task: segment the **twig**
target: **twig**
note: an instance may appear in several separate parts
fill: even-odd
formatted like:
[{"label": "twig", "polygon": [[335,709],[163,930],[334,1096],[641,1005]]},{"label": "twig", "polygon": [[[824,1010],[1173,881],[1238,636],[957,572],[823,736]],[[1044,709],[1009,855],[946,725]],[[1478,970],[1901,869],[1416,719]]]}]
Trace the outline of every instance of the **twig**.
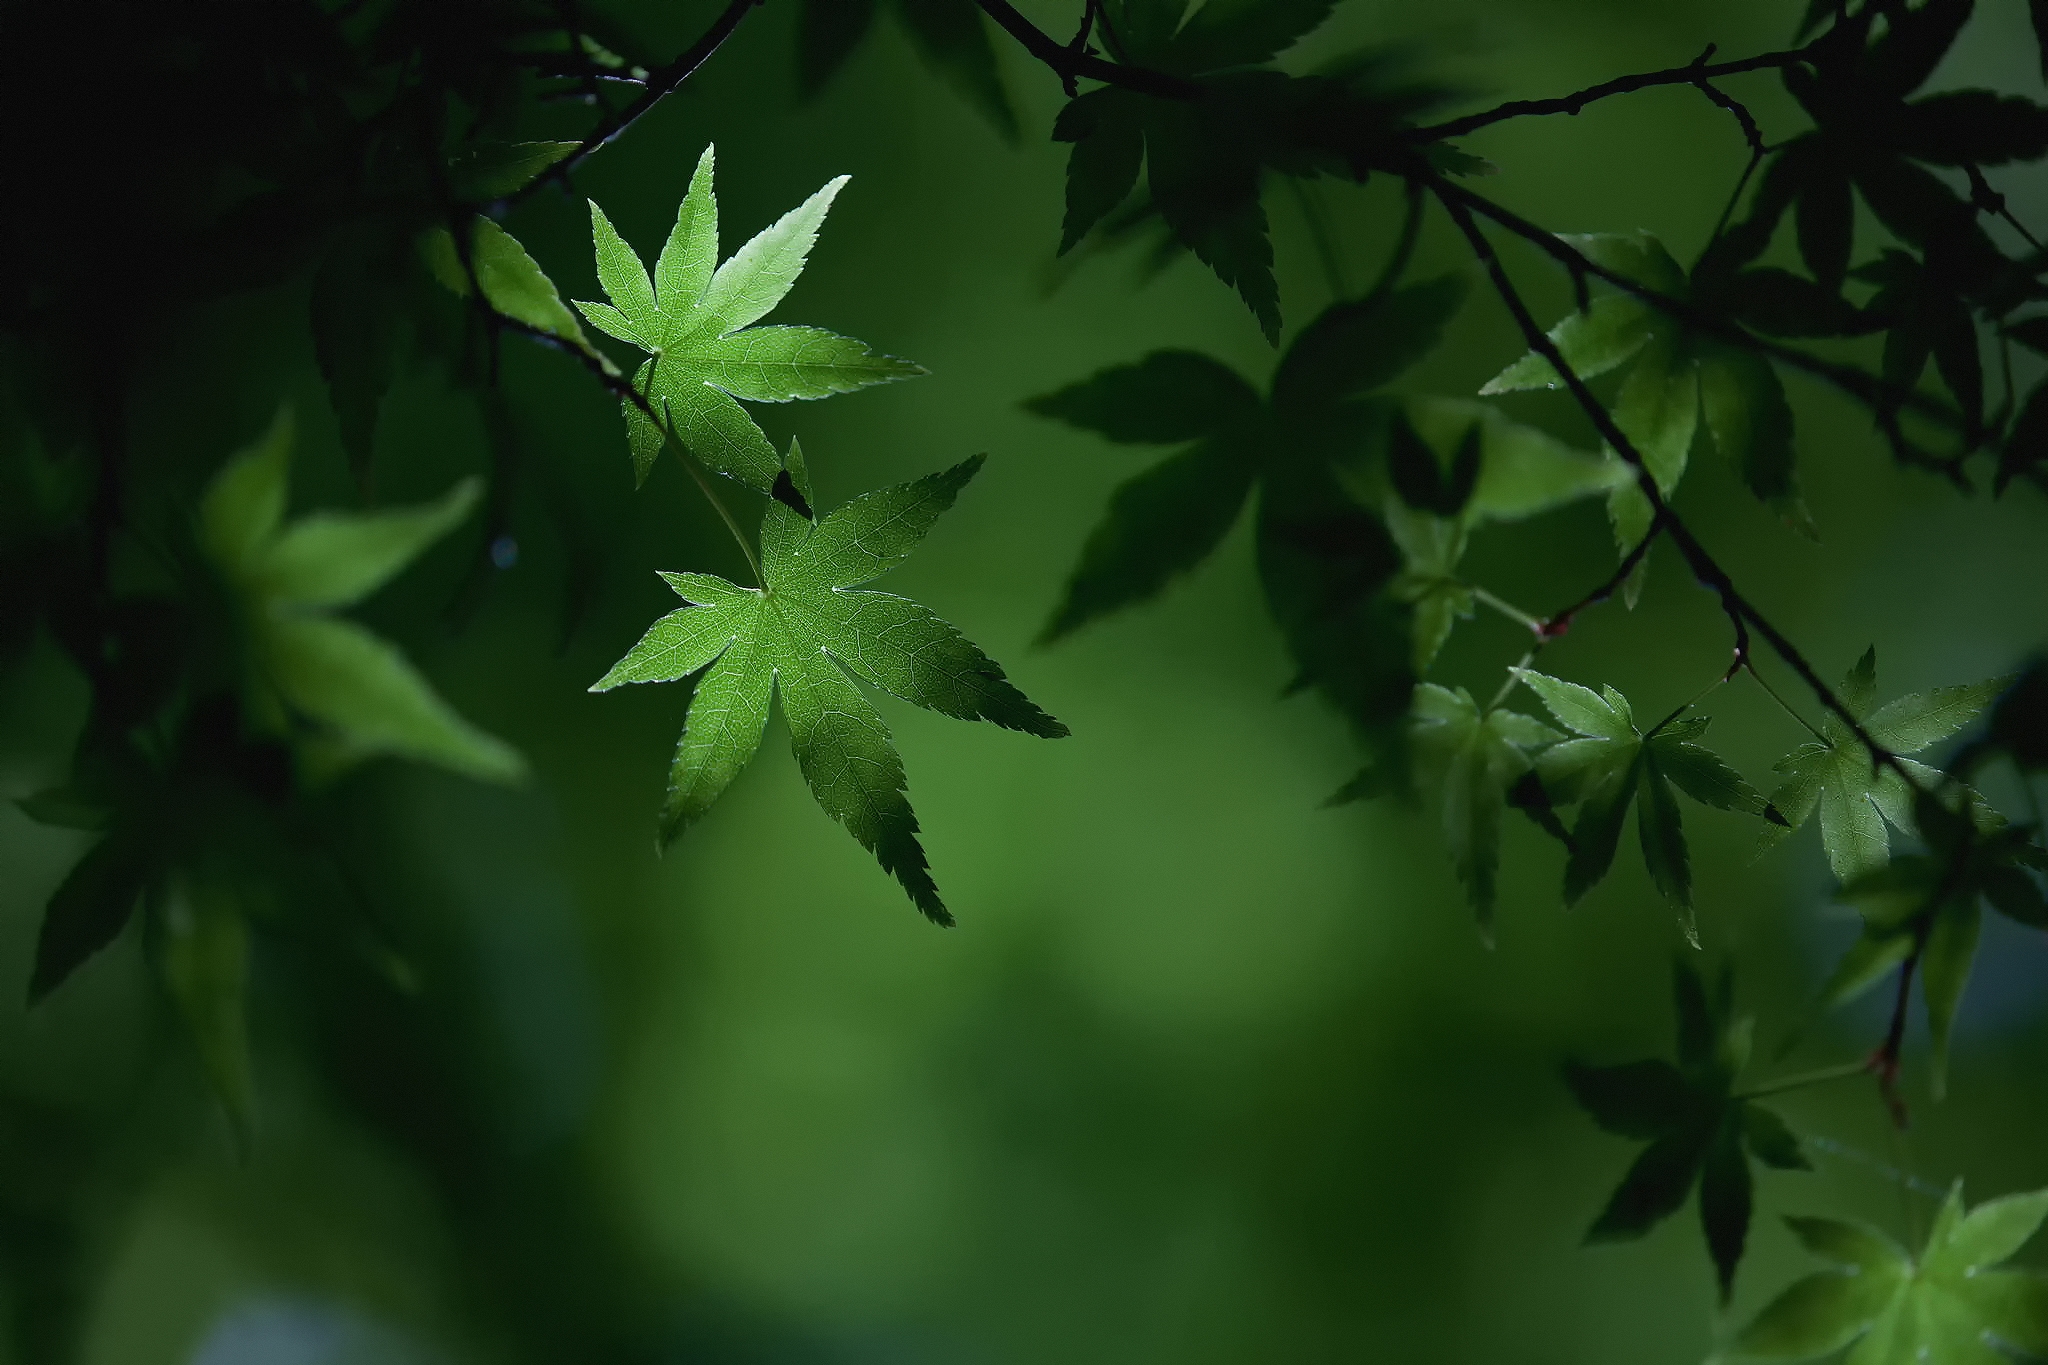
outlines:
[{"label": "twig", "polygon": [[1433,142],[1469,134],[1473,131],[1515,118],[1561,114],[1576,115],[1589,104],[1618,95],[1669,85],[1692,85],[1704,87],[1704,83],[1717,78],[1761,70],[1778,69],[1808,60],[1828,36],[1798,49],[1767,53],[1740,60],[1710,65],[1703,59],[1714,51],[1710,46],[1701,58],[1685,66],[1617,78],[1559,98],[1510,101],[1483,112],[1412,130],[1408,135],[1414,142]]},{"label": "twig", "polygon": [[1149,68],[1110,61],[1083,48],[1078,49],[1059,41],[1035,25],[1006,0],[976,0],[982,10],[1029,53],[1059,76],[1071,95],[1075,78],[1091,79],[1149,95],[1185,101],[1197,101],[1207,98],[1207,89],[1196,81]]},{"label": "twig", "polygon": [[730,37],[750,10],[766,0],[731,0],[698,41],[665,66],[647,74],[644,91],[625,108],[583,139],[574,151],[550,168],[548,173],[495,202],[493,209],[501,210],[528,197],[547,183],[566,183],[568,176],[586,159],[618,137],[689,78]]},{"label": "twig", "polygon": [[1967,482],[1959,460],[1939,459],[1911,446],[1896,423],[1896,412],[1903,407],[1952,428],[1960,428],[1959,415],[1915,392],[1887,383],[1855,368],[1824,361],[1793,348],[1756,336],[1735,324],[1602,266],[1559,238],[1482,195],[1438,177],[1430,177],[1430,189],[1446,203],[1453,199],[1553,257],[1578,279],[1590,276],[1621,290],[1695,330],[1742,347],[1829,382],[1872,409],[1898,460],[1941,473],[1961,487]]},{"label": "twig", "polygon": [[613,394],[634,405],[662,434],[665,446],[672,449],[731,533],[760,585],[766,584],[751,542],[705,473],[676,434],[665,412],[658,414],[641,391],[601,357],[558,336],[499,312],[485,301],[483,305],[496,326],[503,327],[577,359]]},{"label": "twig", "polygon": [[1658,515],[1653,517],[1651,527],[1633,549],[1624,557],[1615,571],[1607,580],[1570,606],[1546,618],[1540,633],[1543,642],[1558,638],[1567,633],[1579,613],[1612,597],[1635,571],[1665,528],[1665,517]]},{"label": "twig", "polygon": [[1872,736],[1862,722],[1821,678],[1792,642],[1739,592],[1732,578],[1670,509],[1643,457],[1536,321],[1457,188],[1434,176],[1429,184],[1486,269],[1497,293],[1515,320],[1529,345],[1552,365],[1602,438],[1634,469],[1638,486],[1653,509],[1653,530],[1660,527],[1678,549],[1698,580],[1716,594],[1736,636],[1734,669],[1748,658],[1748,629],[1752,625],[1827,709],[1835,713],[1871,756],[1874,766],[1889,766],[1915,792],[1925,792],[1917,776]]}]

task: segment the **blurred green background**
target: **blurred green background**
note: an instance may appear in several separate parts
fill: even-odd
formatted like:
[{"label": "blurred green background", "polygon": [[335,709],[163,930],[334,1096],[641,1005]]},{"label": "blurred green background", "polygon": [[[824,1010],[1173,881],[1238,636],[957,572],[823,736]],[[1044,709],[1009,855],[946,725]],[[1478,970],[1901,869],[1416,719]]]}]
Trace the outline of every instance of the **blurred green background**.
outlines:
[{"label": "blurred green background", "polygon": [[[837,172],[853,175],[781,320],[827,325],[929,366],[930,378],[824,403],[756,410],[773,437],[802,436],[823,505],[988,450],[989,468],[889,585],[955,620],[1075,734],[1053,745],[883,702],[958,930],[935,930],[808,797],[779,730],[710,816],[664,859],[653,822],[686,688],[583,691],[669,601],[654,569],[742,570],[681,472],[664,466],[635,497],[613,405],[564,357],[509,345],[501,379],[511,445],[438,367],[411,369],[383,409],[379,493],[398,501],[495,468],[511,501],[502,528],[473,524],[367,609],[467,713],[529,754],[536,780],[508,792],[387,761],[332,798],[413,989],[333,985],[302,944],[265,938],[251,1002],[261,1094],[259,1141],[241,1161],[130,934],[38,1009],[0,1005],[8,1313],[46,1295],[74,1306],[92,1365],[521,1361],[962,1362],[1520,1361],[1644,1365],[1701,1359],[1718,1327],[1710,1271],[1690,1208],[1639,1246],[1580,1248],[1579,1238],[1634,1151],[1575,1112],[1556,1074],[1565,1057],[1612,1062],[1669,1049],[1669,962],[1684,945],[1633,855],[1575,911],[1559,905],[1560,853],[1527,824],[1509,826],[1498,947],[1483,947],[1428,822],[1394,804],[1321,808],[1355,763],[1343,724],[1308,698],[1281,699],[1289,671],[1253,580],[1247,528],[1162,600],[1044,651],[1031,645],[1111,488],[1153,458],[1029,417],[1019,400],[1164,345],[1208,350],[1262,379],[1274,360],[1240,303],[1188,260],[1147,281],[1135,252],[1053,270],[1065,150],[1046,141],[1058,83],[1005,49],[1025,136],[1010,147],[927,72],[887,22],[816,102],[794,99],[790,6],[768,3],[699,75],[579,176],[636,245],[659,241],[703,143],[717,142],[726,240],[735,245]],[[1698,457],[1679,504],[1770,613],[1833,675],[1876,642],[1882,696],[2001,672],[2048,641],[2039,497],[1967,498],[1890,464],[1857,411],[1792,379],[1818,545],[1777,526],[1711,458]],[[1988,931],[1945,1103],[1909,1072],[1915,1124],[1900,1142],[1865,1084],[1794,1096],[1784,1111],[1823,1143],[1816,1175],[1766,1175],[1734,1312],[1746,1316],[1802,1263],[1775,1213],[1846,1211],[1901,1229],[1900,1167],[1933,1189],[1966,1175],[1974,1197],[2048,1184],[2047,945],[1999,919]],[[1288,62],[1390,42],[1479,103],[1785,43],[1804,0],[1641,4],[1607,0],[1354,0]],[[1471,138],[1502,170],[1482,188],[1555,230],[1656,230],[1685,258],[1702,244],[1746,155],[1732,122],[1691,91],[1670,88]],[[1806,1002],[1850,934],[1811,832],[1757,863],[1748,822],[1689,807],[1707,956],[1732,959],[1766,1057],[1807,1023],[1782,1071],[1854,1057],[1876,1039],[1883,1005],[1811,1022]],[[307,337],[305,285],[214,304],[145,370],[142,438],[202,469],[256,433],[283,396],[301,415],[301,505],[353,497]],[[1616,685],[1661,714],[1723,667],[1729,642],[1712,599],[1660,557],[1640,608],[1600,607],[1545,657],[1552,672]],[[1537,613],[1574,599],[1612,567],[1610,533],[1592,504],[1486,534],[1470,562],[1481,580]],[[47,645],[0,692],[0,795],[18,797],[62,778],[84,690]],[[83,845],[0,805],[0,981],[25,981],[42,903]],[[1498,307],[1476,290],[1447,345],[1409,376],[1413,390],[1465,396],[1522,349]],[[2019,0],[1989,0],[1935,85],[2039,86]],[[1398,224],[1398,186],[1317,187],[1351,289],[1371,279]],[[583,205],[544,194],[508,224],[572,297],[596,297]],[[1759,784],[1798,732],[1752,688],[1728,687],[1711,702],[1721,749]],[[1295,196],[1269,194],[1290,326],[1330,300]],[[1462,627],[1437,675],[1490,691],[1520,648],[1513,628],[1486,618]],[[653,0],[616,11],[654,52],[680,49],[718,7]],[[1789,100],[1768,76],[1730,81],[1775,138],[1794,129]],[[1534,394],[1514,414],[1590,446],[1568,402]],[[1565,282],[1509,249],[1545,317],[1568,307]],[[1466,268],[1439,220],[1424,239],[1419,272]],[[2021,219],[2048,217],[2048,185],[2007,180]],[[517,543],[511,568],[472,571],[494,529]],[[1061,30],[1071,3],[1025,7]]]}]

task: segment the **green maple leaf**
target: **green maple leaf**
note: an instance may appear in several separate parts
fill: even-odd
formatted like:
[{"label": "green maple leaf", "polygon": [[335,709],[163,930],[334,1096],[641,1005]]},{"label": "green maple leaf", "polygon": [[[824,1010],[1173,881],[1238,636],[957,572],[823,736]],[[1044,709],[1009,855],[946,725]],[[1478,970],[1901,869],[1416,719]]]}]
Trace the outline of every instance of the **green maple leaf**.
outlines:
[{"label": "green maple leaf", "polygon": [[1768,1305],[1731,1342],[1730,1355],[1760,1359],[1805,1360],[1848,1349],[1847,1365],[2004,1365],[2016,1354],[2048,1357],[2048,1279],[2035,1272],[2000,1267],[2035,1234],[2048,1211],[2048,1190],[1990,1200],[1965,1213],[1959,1182],[1945,1200],[1918,1261],[1889,1237],[1860,1224],[1796,1216],[1786,1221],[1802,1245],[1835,1267],[1798,1280]]},{"label": "green maple leaf", "polygon": [[[1764,830],[1765,847],[1774,845],[1818,813],[1826,856],[1836,877],[1845,884],[1884,865],[1889,857],[1888,824],[1910,835],[1916,832],[1913,789],[1897,769],[1875,766],[1867,750],[1836,714],[1823,713],[1820,738],[1798,746],[1773,766],[1787,777],[1770,798],[1786,823]],[[1952,736],[1977,717],[2012,680],[2008,677],[1911,694],[1872,710],[1876,686],[1876,657],[1873,645],[1845,678],[1838,694],[1873,739],[1894,755],[1914,754]],[[1929,789],[1948,789],[1951,780],[1936,770],[1902,757],[1899,764]],[[1973,790],[1955,783],[1956,794],[1991,819],[1989,808]]]},{"label": "green maple leaf", "polygon": [[[1682,481],[1702,414],[1713,441],[1756,495],[1798,525],[1807,522],[1795,479],[1792,415],[1780,382],[1768,361],[1740,347],[1689,333],[1668,316],[1622,291],[1593,293],[1585,309],[1570,314],[1547,333],[1566,363],[1581,380],[1626,370],[1611,412],[1616,425],[1640,452],[1662,495],[1669,499]],[[1711,304],[1712,289],[1706,280],[1692,281],[1653,234],[1640,232],[1560,237],[1590,260],[1656,292],[1682,300]],[[1620,554],[1628,555],[1648,532],[1653,513],[1647,496],[1632,482],[1614,487],[1608,508]],[[1532,350],[1482,386],[1481,395],[1560,387],[1564,381],[1547,358]],[[1641,580],[1633,578],[1628,593],[1632,605]]]},{"label": "green maple leaf", "polygon": [[1415,690],[1412,732],[1418,783],[1440,826],[1458,874],[1484,931],[1490,928],[1496,895],[1501,821],[1513,786],[1532,769],[1531,754],[1561,739],[1557,733],[1529,716],[1501,709],[1482,713],[1468,692],[1425,683]]},{"label": "green maple leaf", "polygon": [[[626,683],[676,681],[701,672],[672,765],[661,829],[671,839],[703,814],[753,756],[766,721],[771,695],[778,695],[800,769],[820,806],[849,830],[904,887],[923,914],[944,925],[952,922],[933,881],[907,796],[904,769],[882,718],[862,694],[855,680],[940,713],[1055,739],[1069,732],[1008,682],[1002,668],[927,607],[904,598],[858,588],[905,560],[984,461],[977,455],[948,471],[858,497],[814,526],[781,503],[769,504],[760,534],[763,588],[744,588],[702,573],[662,574],[686,605],[662,618],[590,691],[604,691]],[[801,452],[792,444],[790,466],[801,472]]]},{"label": "green maple leaf", "polygon": [[1697,1185],[1702,1223],[1724,1303],[1731,1290],[1752,1215],[1752,1158],[1780,1170],[1810,1170],[1799,1141],[1778,1115],[1735,1090],[1751,1051],[1752,1021],[1732,1015],[1732,978],[1724,970],[1711,997],[1691,963],[1680,958],[1673,971],[1678,1023],[1677,1064],[1654,1059],[1602,1067],[1569,1064],[1564,1077],[1579,1103],[1604,1131],[1647,1143],[1586,1235],[1587,1242],[1634,1239],[1676,1211]]},{"label": "green maple leaf", "polygon": [[1637,729],[1628,699],[1610,686],[1600,692],[1525,669],[1518,675],[1539,697],[1554,717],[1578,736],[1544,751],[1537,762],[1541,780],[1555,805],[1580,804],[1563,886],[1567,903],[1574,903],[1610,871],[1630,804],[1636,804],[1640,846],[1653,881],[1675,910],[1688,937],[1698,944],[1692,913],[1690,860],[1675,791],[1713,808],[1770,817],[1768,805],[1752,786],[1713,752],[1694,742],[1708,726],[1708,717],[1671,718],[1646,734]]},{"label": "green maple leaf", "polygon": [[374,592],[469,514],[480,492],[477,480],[464,480],[437,501],[415,507],[362,513],[322,512],[284,523],[293,427],[288,413],[281,415],[267,435],[222,468],[199,504],[200,544],[235,600],[245,643],[244,674],[251,712],[260,722],[293,739],[312,767],[329,771],[375,754],[391,754],[429,762],[475,777],[506,782],[522,776],[526,765],[514,750],[468,723],[443,701],[392,645],[335,613]]},{"label": "green maple leaf", "polygon": [[[766,436],[738,401],[775,402],[815,399],[926,373],[915,364],[873,351],[862,342],[809,326],[751,326],[782,300],[800,274],[828,209],[848,177],[836,178],[719,264],[713,148],[705,148],[652,276],[593,200],[590,205],[598,275],[611,303],[576,303],[593,327],[650,353],[634,375],[633,386],[667,422],[685,450],[707,467],[768,495],[774,493],[783,464]],[[635,403],[621,402],[637,478],[643,482],[663,444],[663,432]]]}]

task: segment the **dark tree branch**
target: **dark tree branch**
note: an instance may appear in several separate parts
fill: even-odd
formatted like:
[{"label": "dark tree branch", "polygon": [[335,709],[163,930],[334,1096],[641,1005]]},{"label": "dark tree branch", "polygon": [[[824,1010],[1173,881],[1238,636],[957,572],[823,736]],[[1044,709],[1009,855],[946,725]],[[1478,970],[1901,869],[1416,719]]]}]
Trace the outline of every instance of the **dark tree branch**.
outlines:
[{"label": "dark tree branch", "polygon": [[1625,556],[1616,570],[1606,581],[1569,606],[1543,620],[1537,633],[1540,641],[1546,642],[1566,635],[1578,614],[1611,598],[1635,571],[1666,528],[1664,517],[1655,516],[1649,529],[1633,549]]},{"label": "dark tree branch", "polygon": [[583,140],[573,152],[550,168],[550,172],[498,201],[494,207],[503,208],[519,202],[547,183],[565,183],[568,176],[590,156],[610,143],[675,90],[721,47],[752,9],[766,0],[732,0],[699,40],[669,63],[647,75],[642,93]]},{"label": "dark tree branch", "polygon": [[1586,105],[1615,96],[1668,85],[1695,85],[1707,90],[1706,82],[1722,77],[1761,70],[1779,69],[1808,60],[1816,48],[1827,41],[1827,35],[1799,49],[1768,53],[1725,63],[1707,64],[1714,50],[1711,45],[1699,58],[1686,66],[1617,78],[1566,96],[1550,99],[1509,101],[1487,111],[1412,130],[1409,136],[1416,142],[1432,142],[1460,136],[1497,123],[1523,117],[1578,114]]},{"label": "dark tree branch", "polygon": [[1207,90],[1201,84],[1183,77],[1145,67],[1109,61],[1086,48],[1063,43],[1035,25],[1006,0],[976,0],[982,10],[1032,56],[1056,73],[1071,95],[1077,78],[1087,78],[1152,96],[1193,102],[1207,98]]},{"label": "dark tree branch", "polygon": [[1459,192],[1440,178],[1431,179],[1431,188],[1468,241],[1530,347],[1552,365],[1602,438],[1634,469],[1638,486],[1653,508],[1653,531],[1659,527],[1679,550],[1697,579],[1716,594],[1736,636],[1732,672],[1747,662],[1749,627],[1753,627],[1807,686],[1827,711],[1834,713],[1869,754],[1874,765],[1889,767],[1914,791],[1924,792],[1924,787],[1899,758],[1874,738],[1856,715],[1825,682],[1794,644],[1739,591],[1731,576],[1668,506],[1642,455],[1543,330],[1505,272],[1505,267]]},{"label": "dark tree branch", "polygon": [[1911,445],[1898,425],[1895,414],[1902,408],[1951,428],[1960,426],[1957,414],[1940,404],[1850,366],[1835,364],[1754,334],[1688,302],[1661,293],[1596,263],[1558,237],[1485,197],[1439,177],[1432,180],[1432,189],[1446,204],[1453,200],[1504,228],[1562,263],[1577,281],[1593,277],[1627,293],[1694,330],[1757,353],[1828,382],[1871,409],[1897,460],[1941,474],[1959,486],[1965,481],[1959,459],[1938,457]]}]

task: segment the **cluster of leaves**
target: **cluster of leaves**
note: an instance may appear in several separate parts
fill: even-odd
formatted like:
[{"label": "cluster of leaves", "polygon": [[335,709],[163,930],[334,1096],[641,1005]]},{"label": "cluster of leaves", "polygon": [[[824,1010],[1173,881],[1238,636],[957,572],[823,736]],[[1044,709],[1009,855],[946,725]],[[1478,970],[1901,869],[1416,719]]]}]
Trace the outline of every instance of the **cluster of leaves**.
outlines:
[{"label": "cluster of leaves", "polygon": [[526,771],[520,755],[455,713],[392,645],[337,613],[374,593],[470,514],[480,490],[467,480],[431,504],[363,513],[322,512],[285,522],[293,424],[284,412],[261,439],[226,463],[199,503],[188,569],[204,590],[184,594],[204,607],[181,612],[174,597],[136,601],[137,617],[157,621],[163,644],[118,660],[138,677],[100,694],[126,703],[88,723],[71,783],[21,801],[31,819],[101,834],[50,898],[38,944],[30,998],[45,996],[117,936],[141,905],[147,908],[153,959],[190,1025],[206,1067],[240,1128],[250,1122],[251,1090],[242,1019],[249,905],[263,900],[263,849],[293,836],[278,827],[295,776],[317,783],[379,753],[407,757],[485,780],[515,781]]},{"label": "cluster of leaves", "polygon": [[1721,971],[1710,993],[1693,963],[1681,957],[1673,971],[1677,1017],[1677,1061],[1645,1060],[1610,1066],[1568,1065],[1564,1077],[1579,1103],[1605,1132],[1647,1144],[1586,1234],[1588,1243],[1638,1238],[1679,1209],[1696,1186],[1703,1229],[1725,1303],[1747,1242],[1753,1207],[1752,1160],[1776,1170],[1810,1170],[1799,1140],[1777,1114],[1736,1089],[1752,1050],[1753,1020],[1733,1014],[1732,973]]},{"label": "cluster of leaves", "polygon": [[[1709,249],[1702,269],[1751,286],[1740,291],[1753,302],[1744,321],[1780,336],[1837,336],[1884,332],[1881,372],[1894,407],[1919,382],[1931,358],[1958,416],[1966,450],[1995,439],[2012,409],[1989,416],[1979,323],[2038,347],[2039,329],[2013,319],[2015,311],[2046,298],[2037,247],[2016,258],[2003,251],[1980,219],[2005,207],[1983,178],[1982,169],[2035,161],[2048,154],[2048,106],[1978,88],[1912,97],[1936,70],[1971,17],[1974,0],[1927,0],[1918,6],[1866,4],[1842,9],[1803,62],[1784,67],[1784,83],[1814,126],[1774,148],[1744,219]],[[2015,477],[2039,478],[2045,454],[2039,436],[2048,401],[2038,390],[2027,406],[2043,410],[2005,436],[1997,476],[2000,487]],[[1778,269],[1742,270],[1762,255],[1789,212],[1806,278]],[[1898,244],[1858,262],[1855,203],[1858,199]],[[1853,279],[1875,290],[1861,307],[1844,306],[1842,290]],[[1971,188],[1967,199],[1938,171],[1962,171]]]},{"label": "cluster of leaves", "polygon": [[1486,522],[1520,519],[1607,487],[1626,472],[1476,405],[1393,397],[1384,388],[1433,347],[1463,296],[1455,277],[1337,302],[1300,331],[1280,359],[1266,394],[1214,358],[1186,351],[1162,351],[1030,401],[1031,410],[1122,444],[1185,445],[1185,449],[1120,486],[1088,544],[1044,635],[1054,640],[1105,614],[1148,600],[1210,555],[1254,500],[1257,564],[1267,603],[1291,651],[1297,686],[1313,687],[1357,725],[1372,748],[1386,748],[1416,682],[1471,597],[1454,572],[1470,530]]},{"label": "cluster of leaves", "polygon": [[[1144,198],[1133,217],[1158,216],[1174,244],[1195,254],[1242,297],[1270,341],[1278,343],[1282,322],[1262,190],[1268,171],[1306,179],[1327,174],[1362,183],[1374,171],[1416,174],[1430,165],[1399,133],[1404,122],[1439,101],[1437,92],[1399,80],[1384,56],[1353,53],[1304,76],[1280,72],[1268,64],[1329,17],[1336,0],[1211,0],[1190,12],[1189,0],[1104,0],[1095,8],[1097,36],[1118,61],[1168,77],[1181,88],[1170,95],[1113,85],[1078,95],[1062,109],[1054,126],[1054,139],[1071,143],[1061,252],[1072,249],[1131,196],[1144,170]],[[1443,147],[1435,157],[1460,168],[1478,164]]]}]

